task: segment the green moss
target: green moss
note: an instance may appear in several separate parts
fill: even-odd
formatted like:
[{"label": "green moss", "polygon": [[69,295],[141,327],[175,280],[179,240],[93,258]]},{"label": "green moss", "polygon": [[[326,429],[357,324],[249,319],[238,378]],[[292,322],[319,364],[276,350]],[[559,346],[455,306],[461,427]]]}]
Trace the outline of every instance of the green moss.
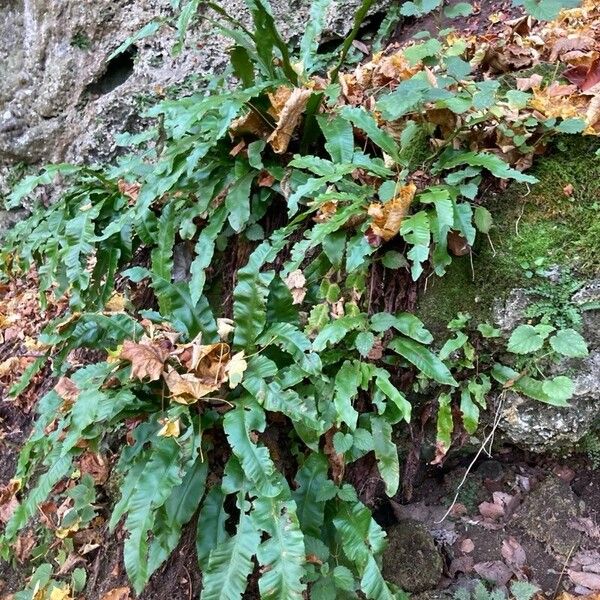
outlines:
[{"label": "green moss", "polygon": [[[421,318],[434,330],[439,329],[459,311],[470,313],[480,321],[490,319],[494,299],[505,298],[508,292],[515,287],[532,287],[531,267],[536,261],[546,267],[560,265],[585,278],[596,276],[600,270],[597,258],[600,248],[600,159],[594,154],[600,145],[596,137],[564,136],[559,138],[550,151],[537,159],[531,173],[539,179],[539,183],[532,186],[513,184],[505,191],[485,200],[485,204],[494,216],[494,226],[489,241],[481,235],[474,249],[472,266],[469,257],[455,258],[446,275],[441,278],[432,276],[420,301]],[[573,186],[572,196],[565,193],[566,186]]]}]

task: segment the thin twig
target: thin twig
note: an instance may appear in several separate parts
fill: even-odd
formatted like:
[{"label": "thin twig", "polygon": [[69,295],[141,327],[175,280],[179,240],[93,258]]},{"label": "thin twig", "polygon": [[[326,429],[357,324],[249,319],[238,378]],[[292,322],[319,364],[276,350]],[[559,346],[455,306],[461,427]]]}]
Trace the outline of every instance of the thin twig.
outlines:
[{"label": "thin twig", "polygon": [[566,558],[561,571],[558,581],[552,596],[552,600],[555,600],[563,577],[565,573],[568,563],[575,548],[579,543],[578,542],[572,546]]},{"label": "thin twig", "polygon": [[[500,421],[500,414],[504,398],[501,396],[494,418],[492,429],[481,445],[478,451],[468,467],[461,481],[456,490],[455,495],[451,504],[442,518],[435,523],[441,523],[447,518],[456,504],[461,490],[466,481],[469,474],[482,453],[484,452],[489,442],[493,440],[496,429]],[[489,455],[489,452],[485,452]]]}]

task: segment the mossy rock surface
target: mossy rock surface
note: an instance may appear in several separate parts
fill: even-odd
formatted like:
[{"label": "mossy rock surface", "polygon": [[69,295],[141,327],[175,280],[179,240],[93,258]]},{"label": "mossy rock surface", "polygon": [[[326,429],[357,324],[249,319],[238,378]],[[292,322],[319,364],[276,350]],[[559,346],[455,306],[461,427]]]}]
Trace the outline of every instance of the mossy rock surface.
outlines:
[{"label": "mossy rock surface", "polygon": [[408,592],[423,592],[434,589],[442,576],[443,562],[432,537],[424,525],[416,521],[410,520],[404,520],[399,523],[387,529],[389,543],[383,557],[383,573],[385,578]]},{"label": "mossy rock surface", "polygon": [[543,156],[538,157],[530,172],[540,180],[536,185],[510,184],[504,192],[480,199],[494,216],[494,225],[489,240],[480,234],[472,256],[456,257],[444,277],[431,276],[419,304],[420,317],[436,332],[444,331],[446,323],[460,311],[470,313],[479,321],[492,320],[494,304],[507,298],[512,289],[532,286],[525,264],[531,265],[539,259],[545,267],[557,265],[588,281],[599,274],[600,264],[597,258],[600,248],[600,158],[595,154],[600,146],[600,140],[593,137],[561,136]]}]

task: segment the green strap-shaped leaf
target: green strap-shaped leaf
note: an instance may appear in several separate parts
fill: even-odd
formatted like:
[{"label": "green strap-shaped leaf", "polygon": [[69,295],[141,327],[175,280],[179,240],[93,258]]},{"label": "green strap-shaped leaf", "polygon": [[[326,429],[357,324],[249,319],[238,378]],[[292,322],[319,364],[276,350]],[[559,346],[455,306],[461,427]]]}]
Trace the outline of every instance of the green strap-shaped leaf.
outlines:
[{"label": "green strap-shaped leaf", "polygon": [[340,116],[336,116],[332,117],[323,115],[317,117],[318,124],[326,139],[325,148],[331,156],[331,160],[336,163],[351,163],[354,152],[354,135],[352,126],[350,122]]},{"label": "green strap-shaped leaf", "polygon": [[253,440],[254,432],[262,432],[267,424],[263,409],[255,402],[247,399],[239,402],[235,408],[226,413],[224,420],[224,429],[233,452],[240,462],[246,476],[253,484],[261,495],[268,497],[275,497],[282,491],[281,482],[274,480],[275,467],[270,457],[268,448],[256,444]]},{"label": "green strap-shaped leaf", "polygon": [[404,600],[408,597],[404,594],[398,595],[392,592],[383,577],[374,557],[370,556],[365,567],[361,581],[361,589],[369,600]]},{"label": "green strap-shaped leaf", "polygon": [[254,501],[252,517],[257,527],[268,534],[269,538],[261,543],[257,552],[257,558],[264,572],[259,580],[260,597],[265,600],[301,600],[306,586],[302,582],[306,555],[303,534],[300,528],[296,511],[296,504],[292,499],[283,500],[279,498],[267,498],[260,496]]},{"label": "green strap-shaped leaf", "polygon": [[[202,331],[205,343],[211,343],[217,340],[217,328],[214,316],[206,298],[202,296],[197,304],[192,301],[188,284],[184,281],[173,283],[142,267],[134,267],[122,273],[133,281],[137,282],[147,277],[151,278],[152,284],[161,305],[161,314],[169,318],[176,328],[183,331],[188,337],[193,338]],[[166,302],[170,307],[170,311],[164,313],[163,308]]]},{"label": "green strap-shaped leaf", "polygon": [[320,37],[326,22],[327,9],[332,0],[314,0],[311,4],[310,12],[300,44],[300,59],[303,69],[304,74],[310,74],[318,56],[317,54]]},{"label": "green strap-shaped leaf", "polygon": [[458,385],[449,370],[439,358],[424,346],[413,340],[403,337],[397,337],[389,343],[389,348],[396,352],[417,367],[423,374],[439,383],[452,386]]},{"label": "green strap-shaped leaf", "polygon": [[252,183],[256,175],[256,171],[253,170],[238,178],[229,190],[225,199],[225,205],[229,213],[229,222],[234,231],[238,233],[244,228],[250,216],[250,196]]},{"label": "green strap-shaped leaf", "polygon": [[382,333],[391,328],[395,329],[406,336],[424,344],[430,344],[433,340],[433,336],[425,327],[422,321],[414,315],[410,313],[401,313],[394,315],[383,312],[374,314],[371,316],[371,330]]},{"label": "green strap-shaped leaf", "polygon": [[206,269],[210,264],[213,258],[216,239],[220,233],[227,217],[227,208],[222,204],[211,216],[208,223],[201,232],[195,247],[195,257],[190,268],[191,276],[189,284],[190,292],[190,296],[192,303],[198,303],[202,295],[206,279]]},{"label": "green strap-shaped leaf", "polygon": [[201,570],[204,571],[208,568],[208,561],[211,550],[219,546],[229,538],[225,528],[225,524],[229,516],[224,507],[225,495],[221,489],[221,485],[214,485],[207,494],[198,517],[196,540],[196,546],[199,565]]},{"label": "green strap-shaped leaf", "polygon": [[398,145],[392,136],[378,126],[373,116],[362,107],[353,107],[345,106],[340,113],[341,117],[348,120],[356,127],[364,131],[374,144],[375,144],[395,160],[399,160],[398,153],[399,149]]},{"label": "green strap-shaped leaf", "polygon": [[236,533],[228,539],[218,544],[210,553],[207,565],[203,573],[202,590],[199,600],[240,600],[247,586],[248,578],[254,568],[252,557],[256,554],[260,541],[260,533],[254,521],[246,511],[245,501],[242,497],[240,518]]},{"label": "green strap-shaped leaf", "polygon": [[295,479],[298,486],[292,494],[297,506],[297,515],[303,532],[315,538],[320,538],[322,533],[321,529],[324,519],[325,502],[318,500],[319,491],[325,486],[328,479],[327,473],[328,464],[324,455],[316,453],[311,453],[297,473]]},{"label": "green strap-shaped leaf", "polygon": [[358,392],[362,379],[359,366],[355,361],[345,361],[338,372],[335,379],[334,407],[336,411],[338,427],[343,421],[352,430],[356,429],[358,417],[358,413],[353,406],[353,401]]},{"label": "green strap-shaped leaf", "polygon": [[386,494],[391,497],[397,492],[399,484],[400,471],[397,446],[392,442],[392,426],[383,417],[371,416],[371,430],[373,438],[374,450],[378,465],[378,468],[386,487]]},{"label": "green strap-shaped leaf", "polygon": [[182,481],[181,470],[181,450],[176,441],[170,438],[158,438],[150,450],[149,459],[145,464],[141,473],[134,473],[136,481],[135,489],[128,500],[126,508],[127,516],[125,523],[125,527],[129,534],[124,544],[123,557],[126,570],[136,592],[140,593],[151,575],[148,562],[148,533],[152,528],[154,522],[156,509],[163,505],[172,492]]},{"label": "green strap-shaped leaf", "polygon": [[148,564],[148,574],[152,573],[166,560],[177,545],[181,536],[183,527],[192,517],[196,511],[204,494],[206,479],[208,472],[208,461],[203,461],[198,457],[186,474],[181,484],[175,488],[165,503],[158,511],[152,531],[152,541],[150,546]]}]

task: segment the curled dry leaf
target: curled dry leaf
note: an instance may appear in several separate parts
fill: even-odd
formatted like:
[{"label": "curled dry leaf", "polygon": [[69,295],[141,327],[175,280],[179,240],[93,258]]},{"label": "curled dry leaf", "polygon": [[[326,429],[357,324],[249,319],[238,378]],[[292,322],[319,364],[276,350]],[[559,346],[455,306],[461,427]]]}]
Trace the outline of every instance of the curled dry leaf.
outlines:
[{"label": "curled dry leaf", "polygon": [[543,81],[543,76],[538,74],[534,74],[529,77],[523,78],[516,78],[516,86],[518,90],[523,91],[528,91],[534,88],[539,88]]},{"label": "curled dry leaf", "polygon": [[56,385],[54,389],[56,393],[66,404],[70,406],[76,400],[78,396],[80,391],[75,383],[69,378],[62,376],[59,380]]},{"label": "curled dry leaf", "polygon": [[155,381],[159,379],[163,371],[165,361],[169,358],[170,342],[161,339],[159,343],[148,340],[137,343],[126,339],[123,345],[119,358],[131,362],[131,377],[141,380],[147,379],[150,381]]},{"label": "curled dry leaf", "polygon": [[306,283],[306,280],[304,275],[300,269],[296,269],[289,274],[285,280],[285,283],[292,295],[293,300],[293,304],[302,304],[307,291],[305,287]]},{"label": "curled dry leaf", "polygon": [[206,383],[201,379],[192,373],[179,374],[175,369],[169,367],[169,370],[163,374],[164,379],[168,387],[174,401],[183,404],[192,404],[204,397],[217,390],[220,386],[220,382],[217,384]]},{"label": "curled dry leaf", "polygon": [[233,332],[234,328],[234,320],[227,318],[217,318],[217,332],[219,336],[222,340],[226,341],[231,333]]},{"label": "curled dry leaf", "polygon": [[118,181],[118,188],[121,194],[127,198],[130,206],[134,205],[137,201],[137,200],[141,186],[139,183],[129,183],[122,179]]},{"label": "curled dry leaf", "polygon": [[[280,154],[286,152],[294,132],[306,107],[308,101],[312,93],[311,90],[303,88],[295,88],[281,109],[275,130],[271,134],[268,139],[275,153]],[[273,106],[276,110],[279,106]]]},{"label": "curled dry leaf", "polygon": [[333,438],[337,430],[332,428],[325,433],[324,452],[328,460],[332,478],[336,485],[341,485],[345,471],[345,463],[343,454],[336,452],[333,441]]},{"label": "curled dry leaf", "polygon": [[6,523],[8,522],[19,505],[19,502],[15,496],[21,486],[17,480],[12,480],[7,484],[1,487],[0,488],[0,523]]},{"label": "curled dry leaf", "polygon": [[403,220],[407,215],[416,192],[416,186],[412,183],[399,188],[398,195],[385,204],[381,203],[372,203],[368,209],[368,213],[372,220],[370,228],[373,233],[384,241],[388,241],[398,234]]},{"label": "curled dry leaf", "polygon": [[33,550],[37,543],[37,539],[32,530],[28,528],[25,532],[20,534],[17,539],[15,544],[14,555],[19,563],[23,563],[28,560]]}]

